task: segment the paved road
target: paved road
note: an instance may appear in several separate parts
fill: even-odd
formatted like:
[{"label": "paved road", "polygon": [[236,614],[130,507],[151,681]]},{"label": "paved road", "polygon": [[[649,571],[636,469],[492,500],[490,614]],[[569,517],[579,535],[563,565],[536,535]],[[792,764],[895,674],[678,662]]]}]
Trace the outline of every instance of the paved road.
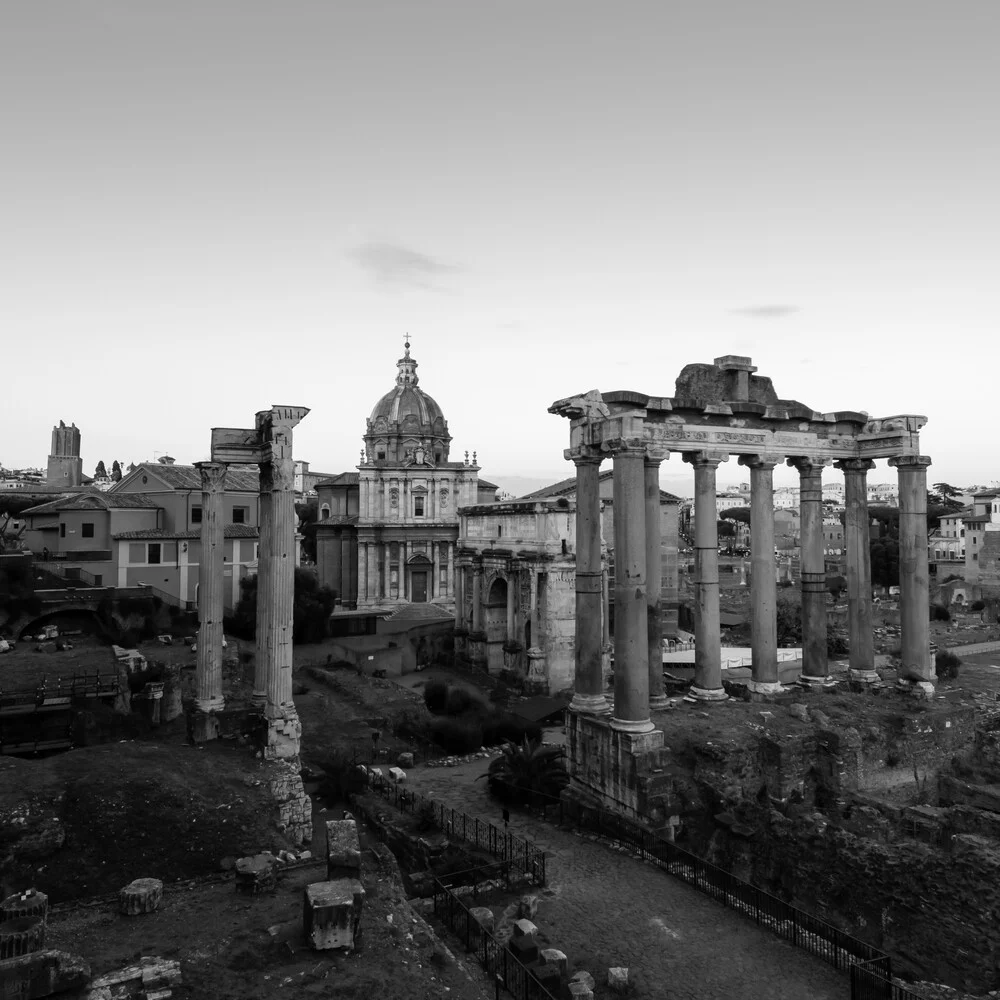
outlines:
[{"label": "paved road", "polygon": [[[757,927],[746,919],[658,869],[600,843],[557,828],[538,819],[512,813],[510,831],[530,839],[547,852],[548,889],[543,893],[535,923],[548,945],[566,952],[572,968],[588,970],[602,983],[610,966],[627,966],[638,998],[679,998],[683,1000],[846,1000],[850,992],[848,977]],[[485,772],[485,760],[452,768],[415,768],[407,774],[411,786],[455,808],[499,823],[499,809],[476,777]]]}]

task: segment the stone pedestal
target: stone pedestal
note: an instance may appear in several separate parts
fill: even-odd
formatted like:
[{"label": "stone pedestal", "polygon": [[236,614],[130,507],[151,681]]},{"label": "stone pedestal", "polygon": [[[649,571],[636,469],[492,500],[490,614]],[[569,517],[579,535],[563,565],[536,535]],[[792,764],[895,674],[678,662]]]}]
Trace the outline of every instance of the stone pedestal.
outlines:
[{"label": "stone pedestal", "polygon": [[0,902],[0,922],[25,917],[46,920],[48,909],[48,898],[46,894],[34,889],[30,889],[23,892],[13,894]]},{"label": "stone pedestal", "polygon": [[153,912],[157,909],[162,899],[163,885],[162,880],[151,878],[141,878],[135,880],[119,891],[119,909],[122,914],[130,916]]},{"label": "stone pedestal", "polygon": [[304,930],[311,947],[317,950],[353,950],[358,942],[359,928],[365,892],[360,882],[355,879],[346,878],[311,884],[305,888],[304,911]]},{"label": "stone pedestal", "polygon": [[254,896],[273,890],[276,886],[276,875],[275,870],[276,860],[272,854],[260,854],[238,859],[235,866],[236,890],[243,895]]},{"label": "stone pedestal", "polygon": [[664,734],[659,730],[637,733],[625,732],[613,727],[609,718],[570,710],[567,714],[567,766],[571,780],[570,788],[564,793],[588,803],[598,802],[604,807],[660,825],[666,818],[662,799],[669,780],[663,773],[657,774],[666,764],[668,751],[663,750]]},{"label": "stone pedestal", "polygon": [[576,556],[575,579],[576,607],[574,696],[571,703],[574,710],[596,714],[605,713],[609,708],[606,696],[602,666],[603,580],[601,549],[600,495],[599,490],[600,454],[574,457],[576,468]]},{"label": "stone pedestal", "polygon": [[345,878],[360,879],[361,865],[360,843],[355,820],[339,820],[326,823],[327,841],[327,876],[329,880]]},{"label": "stone pedestal", "polygon": [[200,623],[197,643],[196,706],[202,712],[218,711],[224,707],[222,688],[223,622],[225,578],[224,574],[226,465],[218,462],[202,462],[196,464],[201,476],[202,496],[201,549],[199,567],[199,613]]}]

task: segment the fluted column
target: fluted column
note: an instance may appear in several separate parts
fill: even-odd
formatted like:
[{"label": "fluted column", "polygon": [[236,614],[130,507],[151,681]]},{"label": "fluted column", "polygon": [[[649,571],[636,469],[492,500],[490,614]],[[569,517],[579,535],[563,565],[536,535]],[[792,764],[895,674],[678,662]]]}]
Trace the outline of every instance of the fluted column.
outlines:
[{"label": "fluted column", "polygon": [[507,585],[506,630],[506,643],[513,643],[517,641],[516,628],[516,615],[517,577],[515,574],[508,572]]},{"label": "fluted column", "polygon": [[[432,578],[429,585],[427,598],[429,602],[439,595],[440,585],[440,557],[439,544],[435,539],[430,542],[432,550]],[[433,496],[433,492],[429,495]]]},{"label": "fluted column", "polygon": [[[575,683],[571,708],[576,711],[597,714],[606,712],[609,708],[604,692],[601,637],[602,599],[601,531],[599,477],[601,460],[599,455],[586,454],[574,457],[576,476],[575,657]],[[533,641],[537,646],[539,639],[533,635]]]},{"label": "fluted column", "polygon": [[449,542],[447,548],[447,580],[445,597],[454,598],[456,593],[456,587],[454,559],[454,553],[455,547],[453,543]]},{"label": "fluted column", "polygon": [[899,520],[901,643],[901,665],[899,673],[899,685],[929,698],[934,692],[935,667],[930,654],[929,607],[930,603],[927,540],[927,468],[932,462],[926,455],[889,459],[889,464],[897,468],[899,489]]},{"label": "fluted column", "polygon": [[350,600],[351,578],[350,537],[349,528],[345,525],[342,529],[340,537],[341,563],[340,594],[342,605],[348,604]]},{"label": "fluted column", "polygon": [[784,690],[779,681],[777,655],[776,592],[774,539],[773,471],[778,459],[761,456],[744,456],[739,458],[740,464],[750,468],[751,476],[751,632],[752,678],[748,684],[750,691],[761,694],[772,694]]},{"label": "fluted column", "polygon": [[383,557],[384,573],[382,581],[380,598],[384,600],[391,596],[391,543],[387,541],[383,543]]},{"label": "fluted column", "polygon": [[854,459],[837,462],[836,467],[845,473],[845,540],[848,601],[849,658],[851,679],[872,683],[878,682],[879,677],[874,668],[874,653],[872,607],[869,528],[866,476],[875,463],[871,460]]},{"label": "fluted column", "polygon": [[252,703],[261,709],[267,702],[269,664],[272,658],[268,648],[271,640],[271,622],[274,608],[267,598],[271,591],[270,579],[273,574],[272,553],[273,543],[273,483],[272,466],[268,461],[259,465],[259,537],[256,608],[254,685]]},{"label": "fluted column", "polygon": [[200,473],[202,492],[201,552],[199,568],[199,628],[197,648],[196,687],[196,707],[203,712],[220,711],[224,706],[222,683],[223,642],[225,517],[224,504],[227,468],[223,463],[203,462],[195,464]]},{"label": "fluted column", "polygon": [[799,679],[801,684],[827,686],[834,682],[830,679],[827,649],[826,576],[823,537],[822,479],[823,463],[806,457],[788,458],[787,464],[799,471],[800,525],[800,560],[802,627],[802,672]]},{"label": "fluted column", "polygon": [[695,635],[695,676],[690,695],[700,700],[709,702],[726,700],[727,696],[722,683],[721,656],[720,590],[718,554],[717,469],[720,463],[728,457],[712,453],[685,453],[684,460],[691,463],[694,469],[695,487],[694,509],[695,519],[694,557]]},{"label": "fluted column", "polygon": [[647,649],[649,705],[651,711],[667,708],[668,700],[664,692],[662,632],[662,538],[659,474],[661,462],[668,457],[669,452],[647,449],[644,458],[645,532],[647,600]]},{"label": "fluted column", "polygon": [[654,730],[649,711],[649,686],[646,571],[644,455],[641,440],[627,439],[613,447],[614,478],[615,594],[615,651],[613,728],[626,732],[642,733]]},{"label": "fluted column", "polygon": [[268,581],[269,589],[267,599],[273,609],[273,616],[269,623],[272,636],[269,649],[272,658],[269,671],[267,711],[276,715],[292,704],[294,573],[294,487],[293,464],[289,456],[272,463],[272,543],[270,553],[272,568]]},{"label": "fluted column", "polygon": [[368,542],[358,542],[358,585],[357,602],[360,606],[367,598],[367,574],[368,560],[367,556]]}]

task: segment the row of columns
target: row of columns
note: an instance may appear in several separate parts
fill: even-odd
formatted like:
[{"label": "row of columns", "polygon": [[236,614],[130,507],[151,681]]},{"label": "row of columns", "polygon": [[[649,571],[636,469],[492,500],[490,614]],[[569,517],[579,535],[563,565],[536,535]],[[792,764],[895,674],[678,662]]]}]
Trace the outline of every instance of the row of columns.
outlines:
[{"label": "row of columns", "polygon": [[[615,664],[612,727],[627,732],[648,732],[654,727],[649,712],[665,704],[663,692],[659,495],[659,466],[667,455],[639,442],[617,443],[613,448],[615,567]],[[576,691],[571,708],[581,712],[602,713],[608,710],[601,667],[602,609],[599,472],[602,453],[581,448],[573,457],[577,473]],[[926,692],[933,689],[929,645],[929,586],[926,543],[926,470],[931,461],[922,455],[889,460],[898,469],[900,504],[900,589],[902,640],[901,684]],[[693,466],[695,479],[695,678],[690,694],[706,702],[725,700],[721,662],[716,472],[727,453],[689,452],[683,458]],[[774,565],[773,472],[779,456],[740,456],[751,477],[751,604],[752,692],[769,695],[781,691],[777,658],[777,593]],[[826,592],[822,526],[822,461],[793,456],[786,461],[799,472],[801,514],[802,684],[828,685]],[[845,476],[847,569],[851,674],[858,680],[875,681],[866,477],[873,461],[853,458],[836,463]]]},{"label": "row of columns", "polygon": [[[375,601],[389,597],[390,588],[391,560],[390,542],[358,541],[358,602]],[[451,596],[454,589],[454,544],[447,541],[447,575],[445,585],[441,585],[441,571],[442,565],[439,547],[443,540],[429,541],[432,548],[431,559],[428,564],[432,578],[428,587],[428,599]],[[406,578],[407,558],[405,541],[400,541],[399,575],[399,598],[408,597]],[[385,549],[382,558],[383,585],[379,586],[380,561],[378,547],[381,543]]]},{"label": "row of columns", "polygon": [[[292,700],[294,578],[296,555],[294,464],[292,456],[292,429],[307,411],[303,408],[279,408],[258,413],[256,433],[259,440],[259,532],[253,701],[272,720],[294,711]],[[199,625],[196,674],[196,709],[207,713],[225,707],[222,687],[226,463],[214,461],[197,463],[202,487],[201,561],[199,567]]]}]

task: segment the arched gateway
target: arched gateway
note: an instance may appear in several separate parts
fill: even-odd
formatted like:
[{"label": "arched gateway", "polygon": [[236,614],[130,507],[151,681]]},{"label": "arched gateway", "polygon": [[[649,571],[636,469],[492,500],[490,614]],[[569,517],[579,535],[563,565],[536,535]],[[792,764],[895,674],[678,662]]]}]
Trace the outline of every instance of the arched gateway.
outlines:
[{"label": "arched gateway", "polygon": [[[658,581],[647,580],[648,554],[659,551],[659,519],[649,498],[658,496],[659,466],[675,451],[693,466],[695,481],[696,674],[692,694],[707,704],[725,699],[721,671],[716,483],[717,466],[733,455],[751,471],[751,533],[752,693],[761,698],[778,692],[772,469],[783,461],[797,469],[800,477],[803,643],[802,683],[828,685],[821,473],[831,463],[844,472],[851,674],[860,681],[878,680],[874,669],[866,478],[876,459],[887,459],[898,471],[900,522],[901,687],[926,698],[933,694],[928,611],[929,599],[926,509],[926,471],[931,459],[920,454],[919,431],[927,421],[924,416],[904,415],[875,419],[855,410],[821,414],[795,400],[779,400],[769,378],[758,376],[749,357],[724,356],[713,363],[685,366],[670,398],[631,391],[589,392],[554,402],[548,412],[571,419],[569,458],[577,467],[576,647],[575,687],[569,735],[571,770],[578,776],[595,773],[590,755],[618,756],[616,788],[591,789],[618,804],[643,813],[635,780],[638,756],[664,744],[649,715],[664,700]],[[615,524],[615,682],[613,706],[605,697],[601,665],[600,464],[608,456],[613,460]]]}]

